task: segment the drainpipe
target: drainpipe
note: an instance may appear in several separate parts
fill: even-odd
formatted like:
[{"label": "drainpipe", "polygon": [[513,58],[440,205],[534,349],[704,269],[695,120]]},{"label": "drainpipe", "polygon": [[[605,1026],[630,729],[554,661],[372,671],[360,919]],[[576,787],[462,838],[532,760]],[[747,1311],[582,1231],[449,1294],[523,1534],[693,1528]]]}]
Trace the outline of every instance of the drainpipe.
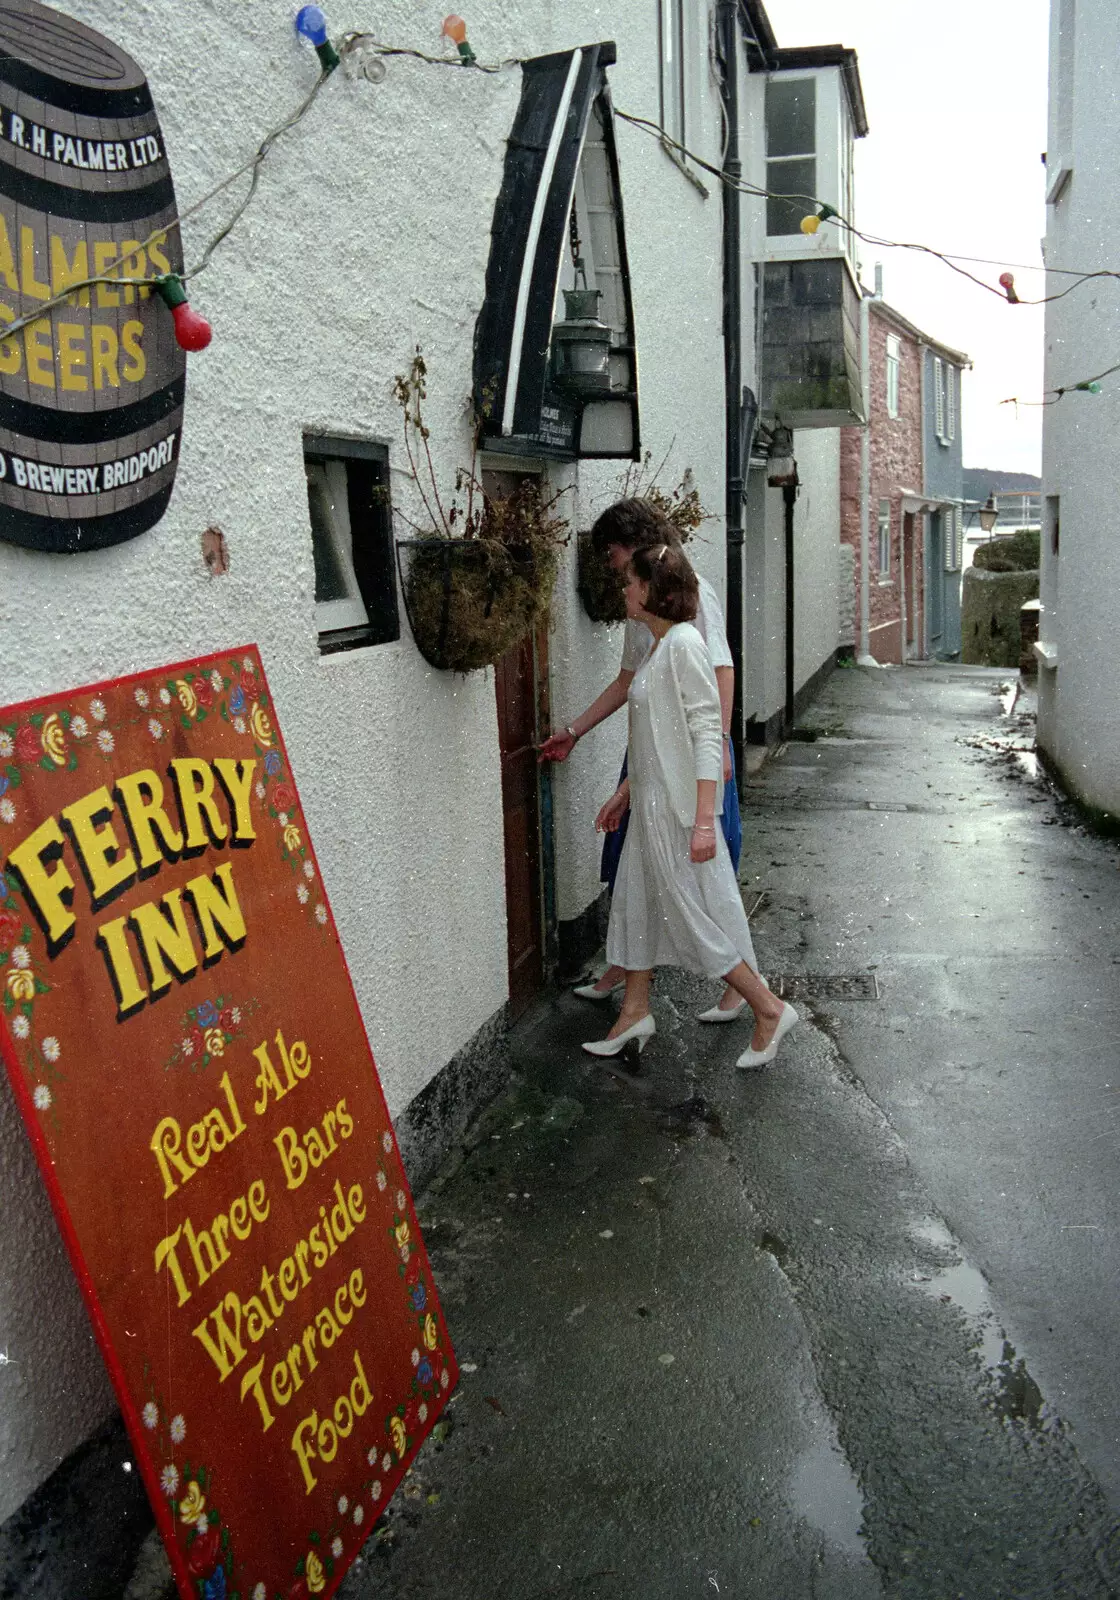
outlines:
[{"label": "drainpipe", "polygon": [[[860,477],[860,527],[859,642],[857,655],[860,666],[876,664],[870,654],[870,584],[869,573],[870,551],[870,405],[871,401],[869,299],[867,291],[861,286],[860,315],[860,347],[862,406],[867,420],[861,432]],[[881,272],[876,268],[876,299],[880,292]]]},{"label": "drainpipe", "polygon": [[738,0],[718,0],[720,87],[727,133],[723,164],[722,221],[723,338],[725,375],[726,547],[726,615],[728,643],[735,675],[731,736],[738,769],[743,770],[743,617],[744,475],[742,413],[741,211],[739,185],[742,173],[739,138],[738,49]]},{"label": "drainpipe", "polygon": [[792,732],[795,714],[795,521],[795,509],[798,493],[797,482],[783,486],[785,562],[785,699],[783,737],[788,739]]}]

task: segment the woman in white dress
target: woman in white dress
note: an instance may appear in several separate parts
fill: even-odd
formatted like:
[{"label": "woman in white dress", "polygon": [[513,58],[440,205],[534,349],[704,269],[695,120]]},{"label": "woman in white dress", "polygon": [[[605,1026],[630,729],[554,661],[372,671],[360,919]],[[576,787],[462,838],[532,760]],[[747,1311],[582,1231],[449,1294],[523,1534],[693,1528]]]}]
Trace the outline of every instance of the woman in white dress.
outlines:
[{"label": "woman in white dress", "polygon": [[[648,1007],[652,968],[670,964],[714,978],[720,977],[751,1005],[756,1023],[750,1046],[737,1060],[740,1067],[762,1066],[774,1059],[781,1038],[798,1020],[797,1013],[773,994],[757,972],[748,923],[725,841],[716,823],[721,801],[723,767],[720,704],[716,679],[706,647],[694,623],[698,592],[697,577],[680,549],[669,544],[633,552],[626,582],[627,615],[648,626],[655,646],[629,687],[629,828],[619,867],[608,927],[606,959],[626,971],[626,991],[619,1017],[606,1039],[582,1046],[596,1056],[639,1053],[656,1028]],[[618,790],[595,819],[600,832],[616,829],[628,797]]]}]

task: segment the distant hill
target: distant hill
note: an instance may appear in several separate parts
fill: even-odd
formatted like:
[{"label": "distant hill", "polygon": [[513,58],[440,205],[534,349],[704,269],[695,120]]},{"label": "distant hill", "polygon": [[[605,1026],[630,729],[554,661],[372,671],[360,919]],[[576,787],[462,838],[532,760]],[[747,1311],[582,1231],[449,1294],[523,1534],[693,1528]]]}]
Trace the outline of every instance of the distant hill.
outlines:
[{"label": "distant hill", "polygon": [[1002,471],[997,469],[974,468],[964,467],[963,472],[963,494],[967,500],[984,500],[990,492],[996,494],[1017,492],[1038,493],[1041,487],[1040,476],[1019,472]]}]

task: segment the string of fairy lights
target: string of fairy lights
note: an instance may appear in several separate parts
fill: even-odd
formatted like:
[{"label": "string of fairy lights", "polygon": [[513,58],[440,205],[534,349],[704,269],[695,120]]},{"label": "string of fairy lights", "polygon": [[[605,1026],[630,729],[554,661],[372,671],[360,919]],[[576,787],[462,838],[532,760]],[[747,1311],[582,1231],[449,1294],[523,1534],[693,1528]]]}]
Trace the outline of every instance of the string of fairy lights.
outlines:
[{"label": "string of fairy lights", "polygon": [[[206,270],[217,250],[236,228],[257,195],[262,168],[277,141],[303,121],[339,65],[375,84],[385,80],[389,58],[408,59],[439,68],[466,68],[492,75],[524,64],[523,58],[511,57],[495,62],[480,62],[470,44],[464,19],[453,13],[444,18],[440,37],[454,46],[455,54],[435,55],[413,47],[388,45],[367,32],[351,31],[332,44],[321,6],[304,4],[295,18],[296,33],[316,50],[321,70],[311,89],[294,111],[264,136],[250,157],[165,225],[153,231],[146,240],[104,265],[101,272],[68,284],[66,290],[10,322],[0,324],[0,345],[94,285],[132,286],[146,293],[155,290],[169,307],[180,347],[192,351],[204,349],[212,339],[211,325],[190,307],[185,285]],[[813,196],[779,192],[731,175],[668,134],[659,123],[615,107],[615,118],[654,138],[678,157],[739,192],[753,198],[799,204],[807,208],[799,228],[809,238],[827,224],[875,248],[905,250],[930,256],[978,287],[1012,305],[1045,305],[1062,299],[1086,283],[1106,279],[1120,279],[1120,271],[1103,269],[1091,271],[1016,263],[1017,270],[1038,271],[1074,280],[1061,290],[1039,296],[1020,296],[1012,272],[1005,267],[994,285],[969,267],[1006,265],[994,260],[945,251],[921,242],[889,239],[862,230],[831,206]],[[250,180],[245,193],[220,228],[210,238],[195,264],[179,273],[125,277],[119,272],[170,231],[179,230],[247,174]],[[1049,406],[1073,392],[1099,393],[1102,381],[1120,371],[1119,362],[1086,379],[1049,390],[1041,401],[1030,402],[1011,397],[1002,404]]]}]

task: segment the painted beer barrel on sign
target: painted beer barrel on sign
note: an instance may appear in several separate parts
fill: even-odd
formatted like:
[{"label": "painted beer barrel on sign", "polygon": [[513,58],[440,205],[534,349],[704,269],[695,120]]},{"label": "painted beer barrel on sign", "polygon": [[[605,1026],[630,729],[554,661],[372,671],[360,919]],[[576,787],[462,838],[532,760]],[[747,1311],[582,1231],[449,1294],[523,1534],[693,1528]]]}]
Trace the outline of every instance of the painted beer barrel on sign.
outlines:
[{"label": "painted beer barrel on sign", "polygon": [[[0,2],[0,325],[26,315],[73,283],[101,273],[136,278],[182,269],[173,187],[162,135],[144,74],[127,54],[89,27],[31,0]],[[161,518],[171,495],[179,446],[185,381],[185,355],[176,342],[171,315],[155,291],[101,283],[75,292],[61,305],[0,343],[0,539],[44,551],[73,552],[101,548],[141,534]]]}]

